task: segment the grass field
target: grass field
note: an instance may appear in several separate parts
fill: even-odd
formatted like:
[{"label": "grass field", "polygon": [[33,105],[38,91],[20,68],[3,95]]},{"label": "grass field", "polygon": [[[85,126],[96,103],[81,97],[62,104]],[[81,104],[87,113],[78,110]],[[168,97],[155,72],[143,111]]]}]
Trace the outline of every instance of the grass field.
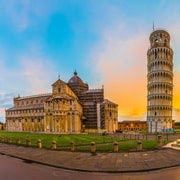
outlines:
[{"label": "grass field", "polygon": [[176,133],[179,133],[180,135],[180,129],[175,129]]},{"label": "grass field", "polygon": [[51,145],[52,141],[56,140],[58,148],[59,147],[62,147],[69,146],[71,142],[73,142],[77,145],[88,145],[93,141],[94,141],[98,144],[107,143],[113,142],[117,140],[123,140],[106,136],[97,136],[85,134],[71,134],[67,135],[53,134],[35,133],[25,132],[10,132],[0,131],[0,136],[10,138],[14,143],[17,142],[18,138],[22,139],[21,140],[21,144],[23,144],[25,145],[27,140],[30,139],[33,147],[37,145],[37,140],[40,139],[41,139],[43,146],[44,147],[49,148]]},{"label": "grass field", "polygon": [[[136,140],[130,140],[123,138],[105,136],[101,136],[85,134],[76,134],[78,135],[72,134],[67,135],[53,134],[34,133],[26,132],[12,132],[0,131],[0,138],[2,142],[2,137],[4,138],[5,142],[9,142],[9,139],[13,144],[17,144],[18,139],[20,139],[21,143],[20,145],[26,146],[27,144],[27,140],[31,140],[31,146],[36,147],[37,147],[37,143],[38,139],[40,139],[42,143],[43,148],[51,148],[52,142],[53,141],[55,140],[57,144],[57,149],[60,150],[69,150],[70,144],[72,141],[75,145],[75,151],[85,152],[90,151],[90,145],[91,141],[96,143],[97,151],[100,152],[112,152],[113,150],[113,144],[116,140],[118,142],[119,150],[122,151],[132,151],[136,150],[137,142]],[[155,140],[142,140],[142,145],[143,149],[152,150],[158,148],[157,143]]]}]

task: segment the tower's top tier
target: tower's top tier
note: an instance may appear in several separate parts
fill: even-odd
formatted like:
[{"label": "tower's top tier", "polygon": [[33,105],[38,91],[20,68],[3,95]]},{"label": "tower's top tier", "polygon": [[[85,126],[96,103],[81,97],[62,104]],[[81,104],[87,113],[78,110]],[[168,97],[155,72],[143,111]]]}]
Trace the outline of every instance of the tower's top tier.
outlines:
[{"label": "tower's top tier", "polygon": [[158,47],[170,47],[170,36],[168,32],[164,30],[160,29],[156,30],[155,30],[151,33],[149,38],[150,42],[151,48]]}]

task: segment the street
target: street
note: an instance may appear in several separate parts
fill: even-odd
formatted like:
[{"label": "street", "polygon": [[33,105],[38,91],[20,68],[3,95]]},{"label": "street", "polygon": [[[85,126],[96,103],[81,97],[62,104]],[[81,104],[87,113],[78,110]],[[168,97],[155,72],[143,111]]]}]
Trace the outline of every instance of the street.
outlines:
[{"label": "street", "polygon": [[17,180],[15,179],[22,180],[54,180],[58,179],[69,180],[85,180],[83,179],[90,180],[115,180],[119,179],[128,180],[137,180],[135,179],[142,180],[159,180],[160,178],[164,180],[178,180],[180,176],[180,168],[176,168],[166,169],[158,171],[139,173],[113,173],[115,174],[109,173],[97,173],[85,172],[66,170],[42,165],[29,162],[26,162],[20,159],[15,158],[4,155],[0,155],[0,179],[3,180]]}]

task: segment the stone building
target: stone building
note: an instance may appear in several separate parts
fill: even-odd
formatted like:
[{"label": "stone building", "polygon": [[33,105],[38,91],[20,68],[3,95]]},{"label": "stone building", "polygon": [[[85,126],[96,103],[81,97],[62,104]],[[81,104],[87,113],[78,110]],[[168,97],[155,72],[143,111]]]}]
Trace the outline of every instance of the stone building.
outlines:
[{"label": "stone building", "polygon": [[115,132],[118,128],[118,123],[117,119],[118,115],[118,105],[106,99],[105,99],[103,103],[104,110],[105,114],[104,112],[104,118],[105,122],[104,123],[104,127],[107,131],[108,132]]},{"label": "stone building", "polygon": [[170,128],[172,128],[172,110],[173,88],[173,51],[170,46],[170,36],[168,32],[164,30],[156,30],[151,33],[149,40],[150,40],[150,47],[148,51],[147,52],[147,59],[148,61],[147,66],[148,70],[147,79],[148,82],[147,87],[148,92],[147,99],[147,118],[148,132],[160,132]]},{"label": "stone building", "polygon": [[76,70],[73,77],[68,81],[69,88],[70,87],[75,92],[79,99],[82,105],[83,109],[83,118],[82,116],[83,129],[90,130],[98,129],[98,130],[102,129],[111,132],[115,131],[117,129],[118,115],[118,105],[112,102],[105,99],[104,98],[104,88],[98,89],[89,89],[89,88],[88,84],[84,83],[81,79],[82,78],[78,77]]},{"label": "stone building", "polygon": [[6,110],[6,126],[7,130],[12,131],[39,131],[46,132],[69,133],[92,132],[92,130],[96,131],[101,130],[105,130],[109,132],[113,132],[117,129],[118,115],[118,106],[114,103],[104,99],[104,89],[89,89],[88,84],[84,83],[78,76],[76,70],[73,77],[67,83],[59,79],[52,85],[52,93],[31,96],[21,97],[19,96],[14,98],[14,106],[11,108]]},{"label": "stone building", "polygon": [[24,97],[17,96],[19,97],[14,98],[14,107],[6,110],[6,120],[7,130],[12,131],[39,131],[52,132],[71,133],[71,132],[75,133],[79,133],[81,129],[82,106],[79,101],[77,96],[75,94],[66,83],[59,79],[52,85],[52,93],[47,94]]},{"label": "stone building", "polygon": [[127,121],[118,122],[118,130],[121,131],[146,131],[147,129],[147,125],[146,121],[134,120],[129,120],[131,121],[125,120]]}]

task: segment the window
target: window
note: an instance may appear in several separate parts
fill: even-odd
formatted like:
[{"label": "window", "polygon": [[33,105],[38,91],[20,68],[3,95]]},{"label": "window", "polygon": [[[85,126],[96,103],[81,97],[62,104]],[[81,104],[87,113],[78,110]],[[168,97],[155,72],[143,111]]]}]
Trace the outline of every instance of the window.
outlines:
[{"label": "window", "polygon": [[155,60],[157,57],[157,52],[155,50]]}]

